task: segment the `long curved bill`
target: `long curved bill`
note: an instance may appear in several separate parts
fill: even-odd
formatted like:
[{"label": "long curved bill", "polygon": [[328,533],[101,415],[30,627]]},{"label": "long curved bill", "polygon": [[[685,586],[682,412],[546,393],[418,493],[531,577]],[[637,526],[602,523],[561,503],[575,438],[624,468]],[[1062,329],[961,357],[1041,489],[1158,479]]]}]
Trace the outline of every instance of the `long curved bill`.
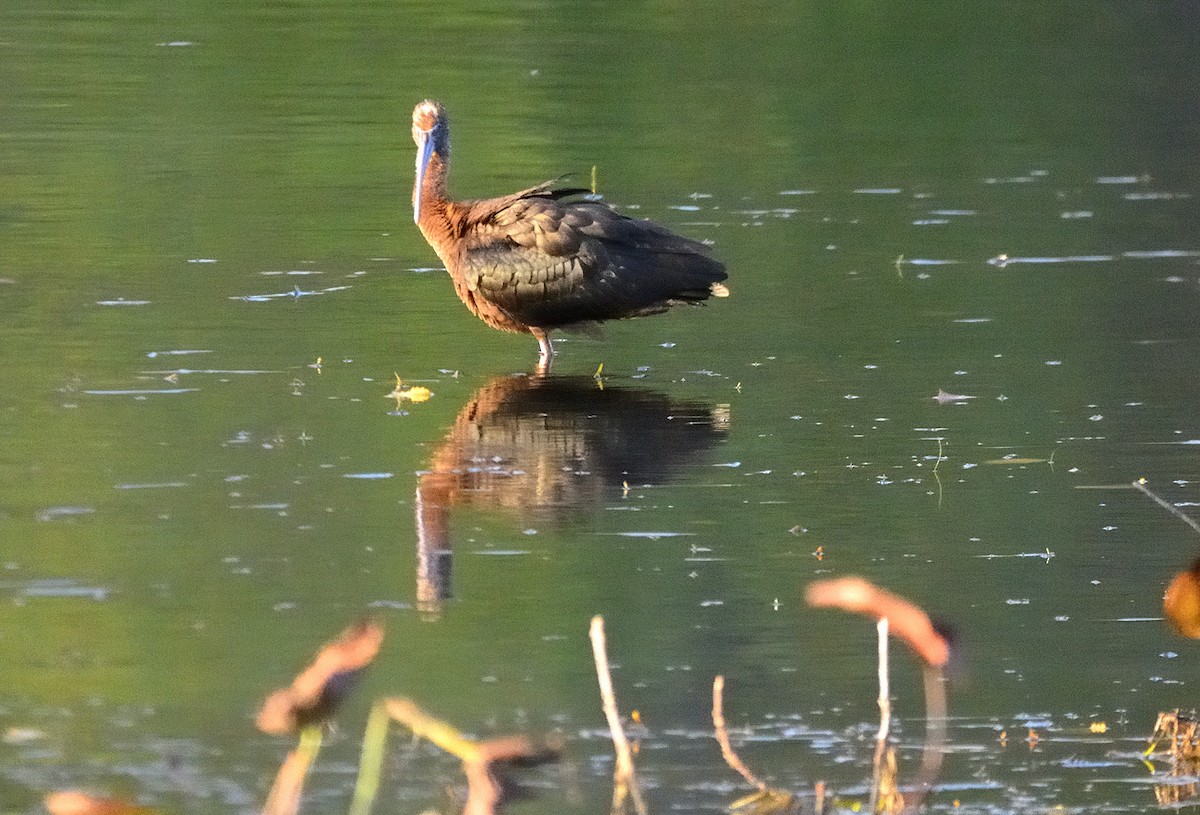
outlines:
[{"label": "long curved bill", "polygon": [[423,179],[427,169],[428,163],[434,151],[433,148],[434,144],[429,131],[416,130],[417,148],[415,168],[416,173],[413,197],[414,223],[419,223],[421,208],[421,199],[423,184]]}]

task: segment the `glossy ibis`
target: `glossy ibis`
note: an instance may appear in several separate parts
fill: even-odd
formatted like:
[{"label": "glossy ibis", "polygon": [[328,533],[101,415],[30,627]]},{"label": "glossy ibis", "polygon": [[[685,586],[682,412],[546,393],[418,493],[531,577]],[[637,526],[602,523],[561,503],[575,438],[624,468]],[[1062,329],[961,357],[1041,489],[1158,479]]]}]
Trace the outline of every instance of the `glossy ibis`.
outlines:
[{"label": "glossy ibis", "polygon": [[727,297],[725,265],[713,258],[707,245],[674,233],[650,221],[627,218],[603,203],[591,200],[566,200],[587,190],[556,188],[549,181],[503,197],[457,202],[448,198],[447,182],[450,160],[449,124],[442,104],[427,100],[416,105],[413,114],[413,135],[417,148],[413,201],[415,222],[447,268],[458,295],[471,312],[495,329],[534,335],[540,346],[539,370],[547,369],[554,351],[549,336],[552,329],[586,326],[600,321],[659,313],[678,303],[698,303],[712,296]]}]

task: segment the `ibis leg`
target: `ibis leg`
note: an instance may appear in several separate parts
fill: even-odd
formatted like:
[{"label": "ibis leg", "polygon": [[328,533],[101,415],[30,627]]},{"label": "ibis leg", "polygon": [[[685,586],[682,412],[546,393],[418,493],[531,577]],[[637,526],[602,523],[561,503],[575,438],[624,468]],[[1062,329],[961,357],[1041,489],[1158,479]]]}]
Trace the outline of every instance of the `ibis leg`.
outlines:
[{"label": "ibis leg", "polygon": [[544,370],[548,370],[554,355],[554,350],[547,330],[530,326],[530,333],[538,340],[540,351],[538,366],[539,371]]}]

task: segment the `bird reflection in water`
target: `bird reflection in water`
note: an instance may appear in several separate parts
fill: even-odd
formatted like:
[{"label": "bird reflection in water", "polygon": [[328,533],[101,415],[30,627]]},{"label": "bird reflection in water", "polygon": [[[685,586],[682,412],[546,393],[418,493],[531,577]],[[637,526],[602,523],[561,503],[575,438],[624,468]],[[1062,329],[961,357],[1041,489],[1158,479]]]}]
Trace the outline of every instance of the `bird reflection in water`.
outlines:
[{"label": "bird reflection in water", "polygon": [[632,485],[662,484],[722,438],[729,425],[729,407],[673,399],[659,392],[629,387],[598,387],[593,378],[503,376],[481,387],[461,410],[443,443],[433,453],[429,468],[421,473],[414,503],[418,536],[417,601],[421,611],[435,616],[451,593],[452,551],[450,512],[465,506],[506,510],[550,522],[620,496]]}]

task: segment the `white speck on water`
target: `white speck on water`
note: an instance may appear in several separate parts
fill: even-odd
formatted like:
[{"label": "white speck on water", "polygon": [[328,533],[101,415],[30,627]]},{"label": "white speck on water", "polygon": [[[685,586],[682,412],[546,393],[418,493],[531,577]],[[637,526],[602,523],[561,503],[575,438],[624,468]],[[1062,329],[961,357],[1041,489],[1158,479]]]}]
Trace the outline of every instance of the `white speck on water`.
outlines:
[{"label": "white speck on water", "polygon": [[214,353],[209,349],[180,349],[178,350],[154,351],[147,352],[146,356],[149,358],[157,358],[158,356],[177,355],[189,355]]},{"label": "white speck on water", "polygon": [[393,600],[383,600],[381,599],[372,601],[366,605],[371,608],[386,608],[400,610],[404,610],[411,609],[411,604],[405,602]]},{"label": "white speck on water", "polygon": [[96,301],[96,305],[107,306],[136,306],[149,305],[153,301],[145,300],[136,300],[121,298],[117,298],[112,300],[104,300]]},{"label": "white speck on water", "polygon": [[37,513],[36,518],[39,522],[47,522],[66,517],[73,517],[92,514],[96,512],[96,508],[85,506],[56,506],[43,509]]},{"label": "white speck on water", "polygon": [[741,466],[741,461],[730,461],[732,462],[718,463],[710,466],[716,467],[737,468]]},{"label": "white speck on water", "polygon": [[1047,360],[1044,364],[1048,366],[1060,366],[1064,363],[1060,360]]},{"label": "white speck on water", "polygon": [[165,389],[124,389],[102,390],[86,390],[82,392],[91,395],[106,395],[121,396],[125,395],[134,396],[159,395],[165,395],[197,392],[199,388],[169,388]]},{"label": "white speck on water", "polygon": [[1011,598],[1005,600],[1006,605],[1029,605],[1031,601],[1027,598]]},{"label": "white speck on water", "polygon": [[78,585],[75,581],[68,579],[46,579],[27,586],[20,593],[26,597],[49,598],[87,598],[98,602],[106,600],[111,592],[108,588],[102,587]]},{"label": "white speck on water", "polygon": [[343,478],[363,480],[373,480],[388,479],[393,477],[393,473],[389,472],[364,472],[360,473],[349,473],[343,474]]},{"label": "white speck on water", "polygon": [[1135,201],[1144,201],[1163,200],[1186,199],[1191,197],[1189,193],[1157,192],[1133,192],[1123,194],[1122,198],[1126,200]]},{"label": "white speck on water", "polygon": [[1170,258],[1174,258],[1195,257],[1200,256],[1200,251],[1196,250],[1174,250],[1169,249],[1165,250],[1129,251],[1123,253],[1124,257],[1139,259]]}]

